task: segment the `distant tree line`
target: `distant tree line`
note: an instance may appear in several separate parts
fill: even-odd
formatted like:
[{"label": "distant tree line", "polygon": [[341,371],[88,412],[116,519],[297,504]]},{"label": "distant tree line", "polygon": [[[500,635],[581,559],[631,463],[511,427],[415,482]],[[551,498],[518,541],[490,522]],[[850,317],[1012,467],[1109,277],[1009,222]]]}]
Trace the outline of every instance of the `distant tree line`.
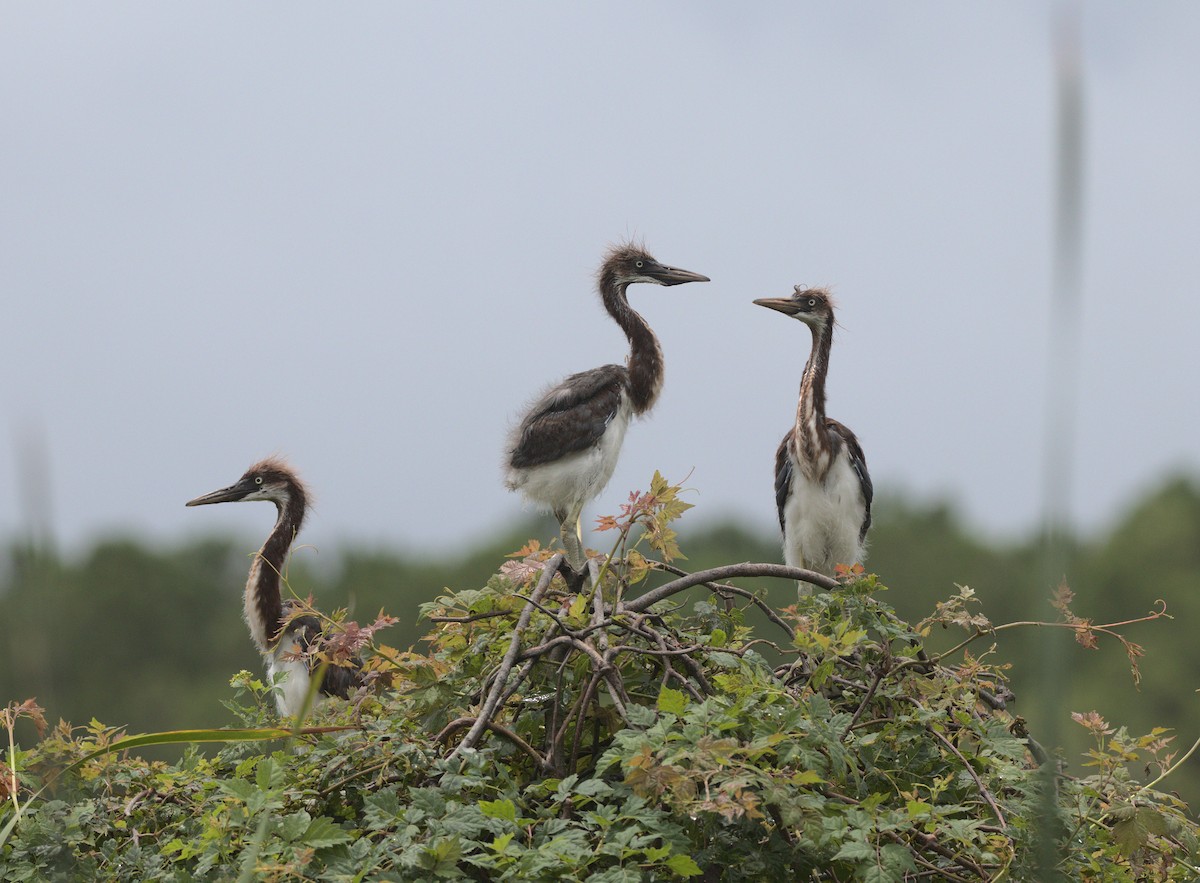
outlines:
[{"label": "distant tree line", "polygon": [[[7,547],[0,568],[0,701],[36,698],[50,716],[82,724],[94,718],[137,732],[233,723],[221,701],[230,697],[229,678],[241,668],[259,672],[260,661],[240,620],[240,595],[255,540],[209,538],[164,551],[132,538],[100,542],[76,560],[14,542]],[[1145,647],[1140,688],[1135,687],[1126,655],[1118,646],[1095,652],[1077,645],[1069,630],[1045,638],[1036,630],[1017,630],[995,638],[1002,658],[1020,661],[1010,672],[1015,711],[1043,730],[1039,641],[1062,640],[1073,677],[1055,703],[1068,759],[1077,764],[1092,736],[1071,722],[1070,713],[1096,711],[1141,733],[1159,725],[1174,729],[1181,754],[1200,733],[1195,625],[1200,613],[1200,487],[1183,476],[1165,482],[1136,503],[1109,531],[1071,542],[1068,581],[1075,594],[1074,612],[1099,623],[1142,616],[1162,598],[1172,618],[1125,630]],[[886,493],[878,502],[867,568],[890,588],[885,597],[903,618],[916,623],[961,585],[972,586],[993,622],[1056,619],[1049,601],[1053,588],[1040,571],[1037,537],[1007,542],[983,540],[948,504],[916,502]],[[382,608],[401,620],[379,638],[391,647],[408,648],[429,630],[417,617],[417,607],[449,589],[483,585],[505,554],[519,549],[530,535],[550,539],[556,530],[549,521],[518,522],[493,541],[436,558],[372,549],[323,550],[320,561],[300,550],[291,563],[289,582],[300,594],[312,593],[326,610],[349,605],[352,619],[369,620]],[[776,536],[692,517],[693,527],[681,529],[690,571],[736,561],[779,561]],[[1195,806],[1200,800],[1200,764],[1182,771],[1172,783]],[[762,583],[772,605],[781,608],[795,601],[788,589]],[[962,636],[947,633],[947,647]]]}]

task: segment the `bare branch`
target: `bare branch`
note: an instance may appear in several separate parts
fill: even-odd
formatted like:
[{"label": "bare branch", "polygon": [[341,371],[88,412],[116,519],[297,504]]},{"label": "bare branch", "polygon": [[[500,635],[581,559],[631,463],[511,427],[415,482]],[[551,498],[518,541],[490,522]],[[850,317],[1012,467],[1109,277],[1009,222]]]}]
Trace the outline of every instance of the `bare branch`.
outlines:
[{"label": "bare branch", "polygon": [[468,733],[451,754],[451,758],[459,755],[464,750],[474,747],[491,721],[507,684],[508,677],[518,657],[521,636],[528,624],[535,607],[548,590],[554,576],[558,571],[564,560],[563,553],[558,553],[546,562],[541,578],[530,600],[523,609],[515,626],[509,648],[494,679],[488,696],[481,711]]},{"label": "bare branch", "polygon": [[[553,772],[549,763],[532,746],[513,731],[493,721],[488,721],[485,726],[493,732],[507,739],[536,762],[544,772]],[[478,719],[467,717],[460,717],[446,725],[437,735],[434,739],[444,743],[454,732],[475,724]]]},{"label": "bare branch", "polygon": [[[726,583],[706,582],[704,586],[718,595],[732,593],[749,600],[767,616],[769,620],[784,630],[790,638],[794,638],[794,629],[782,619],[778,615],[769,605],[755,594],[749,590]],[[669,572],[678,576],[688,576],[687,572],[671,565],[655,561],[650,561],[651,568]]]},{"label": "bare branch", "polygon": [[705,583],[741,577],[759,577],[764,576],[808,582],[827,590],[837,589],[841,584],[833,578],[805,569],[776,564],[746,562],[709,569],[678,578],[617,607],[617,612],[641,613],[657,603],[679,592]]}]

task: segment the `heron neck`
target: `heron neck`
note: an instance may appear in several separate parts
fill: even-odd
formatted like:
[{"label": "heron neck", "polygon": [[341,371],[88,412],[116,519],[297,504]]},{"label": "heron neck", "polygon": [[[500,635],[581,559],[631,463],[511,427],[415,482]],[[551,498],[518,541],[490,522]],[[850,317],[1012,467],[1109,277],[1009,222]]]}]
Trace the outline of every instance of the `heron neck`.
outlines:
[{"label": "heron neck", "polygon": [[262,653],[269,653],[277,641],[283,615],[283,607],[280,588],[282,575],[290,547],[301,526],[304,515],[304,504],[302,499],[290,497],[276,504],[278,512],[275,526],[253,561],[244,594],[244,614],[254,641]]},{"label": "heron neck", "polygon": [[816,480],[823,478],[831,460],[831,445],[825,417],[825,385],[832,340],[832,322],[819,327],[812,327],[812,348],[803,373],[796,415],[795,431],[793,437],[797,449],[795,453],[801,467],[809,478]]},{"label": "heron neck", "polygon": [[664,374],[664,361],[658,339],[644,319],[629,305],[626,294],[627,284],[610,284],[603,285],[605,307],[624,332],[630,344],[630,353],[627,364],[629,375],[629,395],[635,413],[642,414],[652,408],[661,390]]}]

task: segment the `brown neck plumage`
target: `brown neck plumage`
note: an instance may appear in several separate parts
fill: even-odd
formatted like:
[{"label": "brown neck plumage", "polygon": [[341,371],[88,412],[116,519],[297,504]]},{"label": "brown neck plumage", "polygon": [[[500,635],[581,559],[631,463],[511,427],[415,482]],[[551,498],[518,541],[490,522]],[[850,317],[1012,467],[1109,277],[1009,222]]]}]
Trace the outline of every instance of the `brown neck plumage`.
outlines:
[{"label": "brown neck plumage", "polygon": [[813,480],[822,480],[831,462],[831,445],[825,417],[825,384],[832,341],[832,320],[818,326],[810,326],[813,340],[812,347],[802,378],[793,439],[797,459],[808,477]]},{"label": "brown neck plumage", "polygon": [[626,294],[628,283],[617,280],[613,271],[607,270],[601,277],[600,286],[604,304],[609,313],[626,334],[631,347],[627,365],[629,376],[629,395],[635,414],[643,414],[653,406],[661,390],[664,374],[663,356],[657,338],[644,319],[629,305]]},{"label": "brown neck plumage", "polygon": [[303,522],[305,511],[305,498],[302,490],[293,487],[282,499],[276,501],[278,516],[273,530],[257,554],[251,567],[244,598],[244,614],[254,640],[262,653],[270,652],[277,641],[283,615],[283,606],[280,588],[288,551]]}]

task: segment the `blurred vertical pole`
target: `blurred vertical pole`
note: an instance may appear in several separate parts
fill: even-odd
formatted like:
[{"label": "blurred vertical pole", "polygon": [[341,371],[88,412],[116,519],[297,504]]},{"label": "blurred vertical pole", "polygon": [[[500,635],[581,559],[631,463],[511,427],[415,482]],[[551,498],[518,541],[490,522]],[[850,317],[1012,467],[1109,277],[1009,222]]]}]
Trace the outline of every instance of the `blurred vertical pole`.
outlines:
[{"label": "blurred vertical pole", "polygon": [[35,554],[52,554],[55,550],[52,524],[49,449],[45,431],[40,424],[30,420],[16,438],[17,485],[19,505],[23,518],[23,543]]},{"label": "blurred vertical pole", "polygon": [[[61,615],[62,599],[54,578],[58,560],[52,520],[49,446],[44,428],[40,422],[29,419],[15,437],[16,482],[22,521],[19,541],[10,548],[13,584],[17,597],[7,599],[25,618],[21,628],[8,627],[4,642],[8,647],[8,678],[0,681],[7,691],[4,700],[31,698],[34,692],[42,707],[51,708],[55,701],[53,630]],[[30,695],[14,695],[13,690],[24,691]]]},{"label": "blurred vertical pole", "polygon": [[[1084,117],[1080,27],[1081,7],[1077,2],[1063,3],[1058,10],[1054,47],[1056,76],[1056,147],[1054,257],[1049,324],[1049,346],[1043,470],[1042,589],[1054,589],[1066,580],[1070,564],[1072,480],[1077,390],[1079,332],[1081,309],[1081,250],[1082,246]],[[1059,630],[1047,629],[1042,632],[1043,707],[1040,716],[1045,744],[1053,749],[1061,745],[1061,723],[1068,710],[1063,703],[1068,684],[1066,649]],[[1052,760],[1045,770],[1038,856],[1039,880],[1061,879],[1056,869],[1058,862],[1054,764]]]}]

